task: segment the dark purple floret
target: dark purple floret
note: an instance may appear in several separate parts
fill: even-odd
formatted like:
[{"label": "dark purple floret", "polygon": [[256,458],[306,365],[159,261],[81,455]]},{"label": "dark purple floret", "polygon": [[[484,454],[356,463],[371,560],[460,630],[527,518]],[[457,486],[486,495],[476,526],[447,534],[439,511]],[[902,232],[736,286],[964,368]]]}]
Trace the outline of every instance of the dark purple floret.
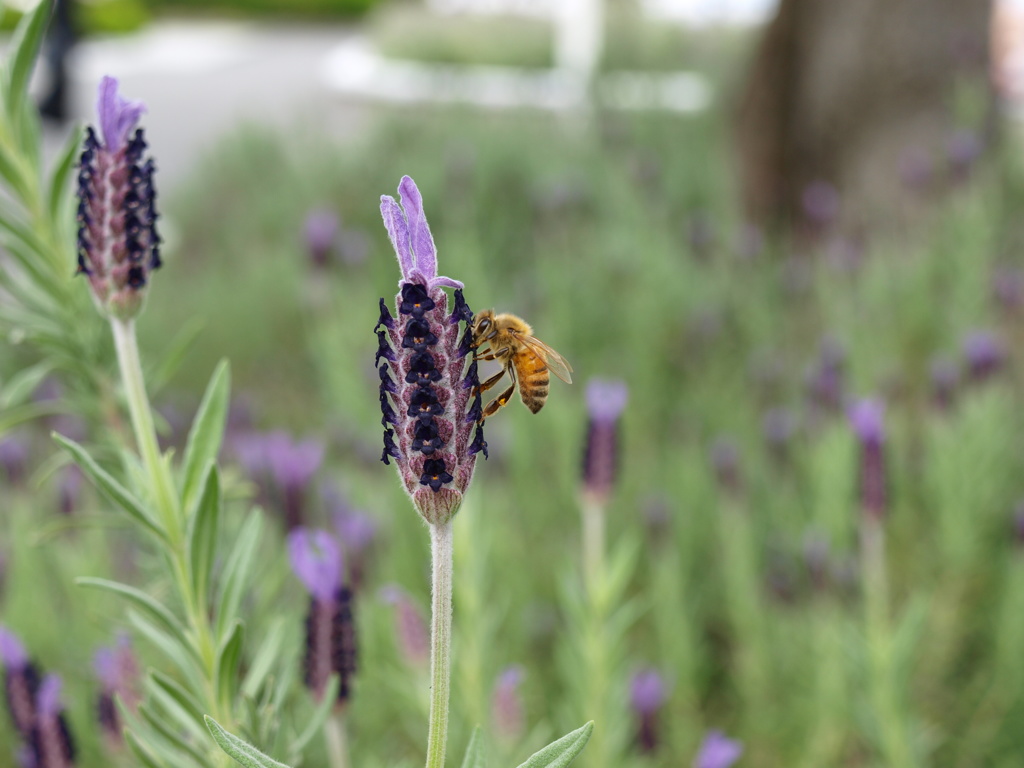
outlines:
[{"label": "dark purple floret", "polygon": [[462,320],[471,326],[474,316],[468,305],[464,300],[463,291],[457,288],[454,292],[454,299],[455,305],[449,319],[449,323],[456,324]]},{"label": "dark purple floret", "polygon": [[488,447],[487,443],[484,439],[482,425],[478,424],[475,433],[474,438],[468,449],[468,453],[471,455],[482,452],[485,458],[488,458]]},{"label": "dark purple floret", "polygon": [[470,362],[470,363],[462,382],[462,389],[468,389],[479,386],[478,365],[475,359]]},{"label": "dark purple floret", "polygon": [[402,347],[412,349],[419,352],[424,351],[438,343],[438,338],[430,329],[429,323],[422,319],[411,319],[406,326],[405,334],[402,341]]},{"label": "dark purple floret", "polygon": [[389,374],[387,365],[381,365],[378,371],[381,383],[380,388],[380,392],[387,392],[393,394],[397,393],[397,388],[395,383]]},{"label": "dark purple floret", "polygon": [[387,307],[383,296],[379,301],[380,315],[377,324],[374,329],[377,332],[382,325],[389,330],[394,328],[394,320]]},{"label": "dark purple floret", "polygon": [[385,331],[377,331],[378,343],[378,349],[375,358],[375,365],[379,365],[382,357],[387,360],[393,362],[396,360],[395,354],[390,345]]},{"label": "dark purple floret", "polygon": [[382,411],[382,417],[381,424],[386,427],[388,423],[394,425],[398,425],[398,417],[390,403],[386,393],[381,392],[379,397]]},{"label": "dark purple floret", "polygon": [[419,451],[426,455],[430,455],[444,446],[444,442],[439,435],[437,426],[433,423],[421,423],[416,428],[412,445],[412,450]]},{"label": "dark purple floret", "polygon": [[402,458],[397,446],[394,441],[394,432],[390,429],[386,429],[384,433],[384,447],[381,458],[381,461],[386,464],[390,464],[388,457]]},{"label": "dark purple floret", "polygon": [[420,484],[428,486],[434,491],[440,490],[441,486],[452,481],[455,478],[447,471],[444,460],[438,459],[432,459],[424,462],[424,471],[419,480]]},{"label": "dark purple floret", "polygon": [[399,312],[403,314],[409,314],[418,319],[422,318],[424,313],[435,308],[435,302],[428,294],[426,286],[414,283],[405,283],[402,287],[401,295],[402,300],[399,306]]},{"label": "dark purple floret", "polygon": [[428,422],[435,416],[443,415],[444,409],[436,395],[431,389],[421,388],[416,391],[413,395],[407,413],[408,416],[417,418],[422,422]]}]

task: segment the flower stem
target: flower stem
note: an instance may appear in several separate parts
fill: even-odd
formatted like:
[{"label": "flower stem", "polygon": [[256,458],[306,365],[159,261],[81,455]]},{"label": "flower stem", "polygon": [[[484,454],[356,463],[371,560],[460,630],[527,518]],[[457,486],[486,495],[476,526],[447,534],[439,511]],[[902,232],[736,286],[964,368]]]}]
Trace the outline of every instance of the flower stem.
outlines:
[{"label": "flower stem", "polygon": [[324,726],[324,734],[328,756],[328,765],[332,768],[348,768],[349,763],[348,754],[347,734],[345,717],[343,713],[329,715]]},{"label": "flower stem", "polygon": [[431,672],[431,697],[426,768],[443,768],[445,759],[448,726],[450,678],[452,610],[453,540],[451,520],[442,524],[431,524],[432,574]]}]

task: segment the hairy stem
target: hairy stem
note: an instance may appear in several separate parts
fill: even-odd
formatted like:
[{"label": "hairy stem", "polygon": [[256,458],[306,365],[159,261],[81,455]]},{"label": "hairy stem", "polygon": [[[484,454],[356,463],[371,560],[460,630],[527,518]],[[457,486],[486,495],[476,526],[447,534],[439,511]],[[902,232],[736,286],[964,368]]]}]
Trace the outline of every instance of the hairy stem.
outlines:
[{"label": "hairy stem", "polygon": [[445,759],[448,726],[450,678],[452,615],[453,538],[451,520],[442,524],[431,524],[432,574],[431,670],[431,697],[426,768],[443,768]]},{"label": "hairy stem", "polygon": [[349,764],[348,754],[347,731],[344,713],[336,713],[329,716],[324,725],[324,732],[329,768],[348,768]]}]

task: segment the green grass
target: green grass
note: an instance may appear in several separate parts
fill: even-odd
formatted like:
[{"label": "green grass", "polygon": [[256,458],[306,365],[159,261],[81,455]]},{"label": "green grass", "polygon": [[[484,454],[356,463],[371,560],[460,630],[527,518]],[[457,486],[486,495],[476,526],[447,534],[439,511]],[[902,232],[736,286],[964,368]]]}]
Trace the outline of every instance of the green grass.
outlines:
[{"label": "green grass", "polygon": [[[374,595],[383,583],[398,583],[427,606],[427,536],[389,467],[379,464],[380,429],[372,357],[378,296],[391,301],[399,271],[379,218],[378,199],[409,173],[422,191],[443,273],[464,281],[469,305],[521,313],[577,370],[574,386],[554,385],[549,404],[537,417],[514,405],[487,424],[492,458],[481,463],[456,525],[455,645],[451,755],[455,761],[476,723],[488,724],[490,688],[502,667],[523,664],[528,736],[495,748],[509,766],[601,710],[605,752],[584,753],[579,765],[687,765],[706,728],[720,728],[745,742],[744,767],[885,765],[868,687],[873,662],[863,643],[863,610],[857,588],[856,446],[841,414],[813,415],[803,381],[826,334],[845,346],[848,395],[882,394],[888,402],[892,511],[887,523],[895,697],[917,766],[1015,765],[1024,757],[1022,682],[1024,556],[1012,539],[1011,511],[1021,492],[1020,317],[996,308],[988,294],[992,266],[1015,257],[1022,178],[1013,156],[982,169],[975,184],[956,192],[920,237],[871,243],[864,265],[852,273],[778,244],[747,260],[734,247],[740,229],[721,117],[603,116],[583,125],[537,115],[429,111],[386,116],[362,140],[338,147],[309,129],[298,141],[253,128],[226,139],[186,186],[163,202],[172,239],[141,323],[143,356],[152,363],[177,330],[198,318],[205,325],[164,395],[194,402],[219,357],[231,358],[235,393],[254,403],[258,425],[323,436],[331,445],[323,477],[341,482],[384,526],[358,610],[363,656],[349,723],[355,765],[413,765],[421,758],[426,722],[426,676],[404,666],[393,638],[390,609]],[[601,672],[617,695],[604,702],[589,701],[572,586],[579,568],[579,466],[586,423],[583,386],[595,376],[623,378],[631,389],[622,434],[620,485],[609,509],[610,561],[638,546],[637,562],[625,572],[622,600],[632,619],[605,637],[613,647]],[[81,551],[77,532],[62,534],[37,547],[23,491],[8,529],[14,569],[0,620],[20,630],[49,667],[75,677],[72,727],[86,730],[84,658],[101,633],[96,605],[65,603],[72,574],[105,574],[105,557]],[[958,354],[962,335],[976,327],[997,328],[1012,346],[1011,366],[995,380],[963,389],[952,413],[940,414],[930,406],[928,363],[936,353]],[[371,239],[368,261],[314,274],[307,264],[300,231],[306,211],[326,205]],[[660,751],[643,759],[632,749],[626,683],[631,669],[653,664],[671,680]],[[275,570],[265,603],[251,608],[256,628],[285,604],[298,654],[299,588],[283,571],[284,553],[272,538],[265,553]],[[849,580],[815,592],[801,554],[810,534],[827,535],[836,569]],[[736,497],[716,487],[709,446],[725,434],[738,445],[745,490]],[[766,409],[791,407],[802,424],[782,461],[768,451],[760,428]],[[706,249],[694,249],[687,234],[695,213],[711,220],[715,238]],[[65,612],[59,627],[38,621],[40,602]],[[87,626],[73,643],[67,626]],[[53,522],[45,508],[34,525]]]}]

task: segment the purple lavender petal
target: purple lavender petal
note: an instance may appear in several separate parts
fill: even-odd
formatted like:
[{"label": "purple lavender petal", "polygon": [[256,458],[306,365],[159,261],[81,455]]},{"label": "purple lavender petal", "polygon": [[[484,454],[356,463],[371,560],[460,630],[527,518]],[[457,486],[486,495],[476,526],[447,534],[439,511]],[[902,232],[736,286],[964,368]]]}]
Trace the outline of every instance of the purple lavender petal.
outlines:
[{"label": "purple lavender petal", "polygon": [[585,393],[588,411],[592,419],[605,423],[612,423],[620,416],[628,401],[628,388],[624,381],[614,380],[593,379],[588,383]]},{"label": "purple lavender petal", "polygon": [[341,584],[342,558],[338,544],[328,532],[321,530],[310,530],[299,526],[289,534],[287,544],[293,571],[315,598],[322,601],[332,600]]},{"label": "purple lavender petal", "polygon": [[374,519],[365,514],[349,511],[340,511],[334,514],[334,526],[343,546],[348,553],[358,553],[364,551],[375,539],[377,532],[377,524]]},{"label": "purple lavender petal", "polygon": [[39,719],[53,717],[59,714],[63,708],[60,699],[62,684],[60,677],[55,674],[48,674],[41,683],[36,696],[36,703],[37,715]]},{"label": "purple lavender petal", "polygon": [[651,715],[661,708],[664,702],[666,694],[665,684],[661,675],[655,669],[645,669],[636,673],[631,680],[630,689],[630,699],[633,710],[642,715]]},{"label": "purple lavender petal", "polygon": [[425,275],[429,280],[437,276],[437,259],[436,250],[423,209],[422,198],[414,181],[407,175],[402,178],[398,188],[404,210],[408,219],[408,226],[411,246],[417,269]]},{"label": "purple lavender petal", "polygon": [[885,440],[884,413],[884,405],[879,399],[865,398],[853,404],[849,409],[848,416],[851,427],[860,440],[865,443],[880,444]]},{"label": "purple lavender petal", "polygon": [[4,627],[0,626],[0,659],[7,668],[22,668],[28,663],[28,655],[19,639],[11,632]]},{"label": "purple lavender petal", "polygon": [[693,768],[730,768],[742,754],[743,748],[739,742],[729,739],[718,731],[711,731],[706,736],[693,763]]},{"label": "purple lavender petal", "polygon": [[105,75],[100,84],[97,110],[105,145],[111,153],[115,153],[126,145],[128,135],[146,109],[142,101],[130,101],[121,97],[118,92],[118,80]]},{"label": "purple lavender petal", "polygon": [[108,647],[101,647],[95,653],[93,659],[93,669],[96,676],[105,690],[113,690],[117,687],[120,675],[117,654],[114,648]]},{"label": "purple lavender petal", "polygon": [[404,215],[398,203],[391,196],[381,196],[381,213],[392,244],[399,262],[402,276],[400,283],[407,280],[409,276],[416,267],[416,263],[410,247],[410,237],[409,228]]}]

